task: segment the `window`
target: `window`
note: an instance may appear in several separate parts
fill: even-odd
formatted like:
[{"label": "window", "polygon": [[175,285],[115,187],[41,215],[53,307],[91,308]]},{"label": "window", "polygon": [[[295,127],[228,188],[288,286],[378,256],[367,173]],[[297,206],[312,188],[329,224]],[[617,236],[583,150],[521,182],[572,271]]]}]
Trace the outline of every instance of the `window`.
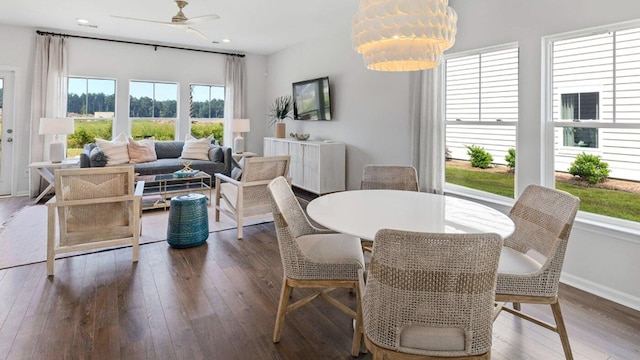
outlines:
[{"label": "window", "polygon": [[175,140],[175,122],[177,115],[178,85],[173,83],[130,81],[130,94],[129,115],[132,119],[131,126],[131,136],[135,139],[139,139],[153,137],[157,140]]},{"label": "window", "polygon": [[[518,118],[518,49],[515,43],[503,46],[447,56],[444,65],[446,150],[447,160],[445,178],[447,183],[510,197],[514,197],[514,174],[506,158],[510,151],[515,151],[516,143],[516,126]],[[493,157],[492,164],[488,169],[471,168],[468,153],[468,146],[481,147]]]},{"label": "window", "polygon": [[[610,27],[605,31],[590,29],[583,32],[549,37],[545,39],[547,43],[546,64],[548,76],[547,91],[549,124],[552,128],[546,143],[553,156],[553,162],[547,165],[547,178],[556,188],[570,192],[581,198],[581,211],[640,222],[640,192],[635,190],[640,179],[640,119],[640,104],[637,100],[640,94],[640,29],[637,22],[634,28],[617,26]],[[570,166],[582,153],[597,156],[609,165],[609,178],[603,183],[591,184],[569,173]]]},{"label": "window", "polygon": [[[576,122],[583,120],[599,120],[599,105],[600,101],[598,92],[589,92],[587,93],[575,93],[561,94],[561,120],[570,120]],[[563,130],[563,146],[598,148],[598,129],[592,128],[587,128],[565,127]]]},{"label": "window", "polygon": [[69,77],[68,82],[67,111],[67,117],[74,117],[74,133],[67,135],[67,157],[74,157],[80,154],[85,144],[94,142],[96,138],[111,140],[112,136],[113,121],[115,116],[115,97],[116,81],[111,79],[107,79],[76,77]]},{"label": "window", "polygon": [[191,133],[195,138],[202,138],[212,135],[221,144],[223,137],[224,111],[224,87],[212,85],[198,85],[192,84],[190,95],[190,111]]}]

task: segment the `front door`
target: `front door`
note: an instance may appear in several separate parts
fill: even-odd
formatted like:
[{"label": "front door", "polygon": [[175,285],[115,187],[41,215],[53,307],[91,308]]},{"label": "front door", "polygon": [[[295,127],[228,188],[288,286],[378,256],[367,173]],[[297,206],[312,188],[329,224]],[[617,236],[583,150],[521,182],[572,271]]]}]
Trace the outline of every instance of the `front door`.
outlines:
[{"label": "front door", "polygon": [[1,132],[0,141],[0,195],[11,195],[12,189],[12,166],[14,134],[13,127],[14,103],[14,72],[10,71],[0,70],[0,128]]}]

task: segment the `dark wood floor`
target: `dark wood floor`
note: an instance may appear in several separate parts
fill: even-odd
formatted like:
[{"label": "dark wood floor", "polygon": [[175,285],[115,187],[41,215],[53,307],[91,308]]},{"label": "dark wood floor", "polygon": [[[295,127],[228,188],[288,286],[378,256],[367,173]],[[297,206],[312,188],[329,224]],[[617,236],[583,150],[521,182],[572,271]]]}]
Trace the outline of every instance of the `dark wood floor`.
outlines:
[{"label": "dark wood floor", "polygon": [[[54,278],[47,278],[45,264],[41,263],[0,270],[0,357],[8,359],[261,359],[349,359],[353,323],[341,312],[319,299],[287,315],[280,343],[273,345],[271,338],[282,272],[273,223],[245,227],[245,240],[235,240],[235,229],[212,234],[206,244],[195,248],[176,250],[161,242],[140,246],[140,262],[132,265],[130,247],[57,260]],[[640,313],[567,286],[561,286],[561,300],[575,359],[640,359]],[[503,312],[494,325],[492,359],[563,359],[562,350],[558,335]],[[549,309],[524,305],[524,309],[551,321]],[[336,292],[339,298],[354,305],[354,296],[346,291]],[[369,354],[361,354],[358,359],[371,359]],[[294,292],[294,300],[305,294]]]}]

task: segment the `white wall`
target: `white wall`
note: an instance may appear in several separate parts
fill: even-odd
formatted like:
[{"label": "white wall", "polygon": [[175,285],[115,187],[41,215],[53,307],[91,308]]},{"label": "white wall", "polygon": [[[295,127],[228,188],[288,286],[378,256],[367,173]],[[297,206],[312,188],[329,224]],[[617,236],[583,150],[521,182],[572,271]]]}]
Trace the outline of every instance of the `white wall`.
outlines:
[{"label": "white wall", "polygon": [[[359,55],[351,49],[350,28],[346,26],[327,33],[324,37],[291,47],[268,57],[268,102],[279,95],[291,93],[291,82],[325,76],[330,77],[335,119],[329,122],[287,121],[288,132],[308,132],[314,139],[328,138],[347,143],[347,188],[358,189],[363,165],[367,163],[411,163],[411,131],[408,108],[409,80],[408,74],[380,73],[366,70]],[[500,0],[451,0],[450,4],[459,13],[457,43],[449,52],[458,52],[518,41],[520,49],[519,84],[518,169],[517,185],[519,194],[529,183],[543,183],[542,143],[543,125],[541,107],[541,37],[558,33],[629,20],[640,13],[640,3],[635,0],[612,0],[605,3],[598,0],[548,0],[526,1]],[[605,226],[596,219],[594,223],[582,214],[574,227],[565,263],[562,281],[640,310],[640,239],[638,223],[633,230],[623,222],[621,227]]]},{"label": "white wall", "polygon": [[[114,135],[124,132],[129,133],[128,102],[128,88],[130,80],[166,81],[179,83],[180,98],[179,104],[188,104],[190,83],[224,84],[225,59],[224,55],[163,48],[117,43],[75,38],[69,38],[69,76],[103,77],[117,80],[116,99],[116,117],[114,123]],[[0,52],[0,67],[17,67],[19,75],[16,79],[17,103],[14,181],[17,185],[13,195],[28,193],[28,182],[22,181],[29,163],[29,128],[33,57],[35,52],[35,29],[20,27],[0,26],[0,48],[12,50]],[[266,56],[258,55],[246,55],[247,68],[245,116],[252,119],[252,132],[247,135],[247,150],[261,149],[264,130],[261,119],[264,115],[266,107],[265,87]],[[183,140],[188,132],[188,106],[179,106],[179,126],[176,137]]]},{"label": "white wall", "polygon": [[[409,73],[389,73],[369,71],[364,67],[362,57],[352,49],[349,27],[334,29],[326,37],[286,49],[268,57],[268,72],[267,103],[270,104],[277,96],[292,94],[292,82],[329,76],[332,107],[332,121],[301,121],[287,120],[287,133],[309,133],[312,139],[328,139],[346,144],[347,160],[347,189],[359,189],[364,165],[370,163],[411,164],[411,153],[409,111]],[[273,136],[274,128],[268,127],[266,135]]]}]

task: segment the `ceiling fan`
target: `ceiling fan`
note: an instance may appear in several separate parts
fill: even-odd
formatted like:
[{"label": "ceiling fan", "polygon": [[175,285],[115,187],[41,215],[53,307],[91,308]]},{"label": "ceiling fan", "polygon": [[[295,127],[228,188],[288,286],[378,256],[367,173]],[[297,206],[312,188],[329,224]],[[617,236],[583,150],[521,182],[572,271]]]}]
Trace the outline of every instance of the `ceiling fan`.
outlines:
[{"label": "ceiling fan", "polygon": [[207,37],[201,32],[191,27],[193,25],[211,21],[219,19],[219,16],[215,14],[205,15],[191,18],[187,18],[184,14],[182,10],[188,3],[187,1],[177,0],[175,2],[179,9],[177,14],[171,18],[170,22],[152,20],[112,15],[112,17],[124,19],[148,22],[166,25],[182,29],[189,33],[208,41]]}]

